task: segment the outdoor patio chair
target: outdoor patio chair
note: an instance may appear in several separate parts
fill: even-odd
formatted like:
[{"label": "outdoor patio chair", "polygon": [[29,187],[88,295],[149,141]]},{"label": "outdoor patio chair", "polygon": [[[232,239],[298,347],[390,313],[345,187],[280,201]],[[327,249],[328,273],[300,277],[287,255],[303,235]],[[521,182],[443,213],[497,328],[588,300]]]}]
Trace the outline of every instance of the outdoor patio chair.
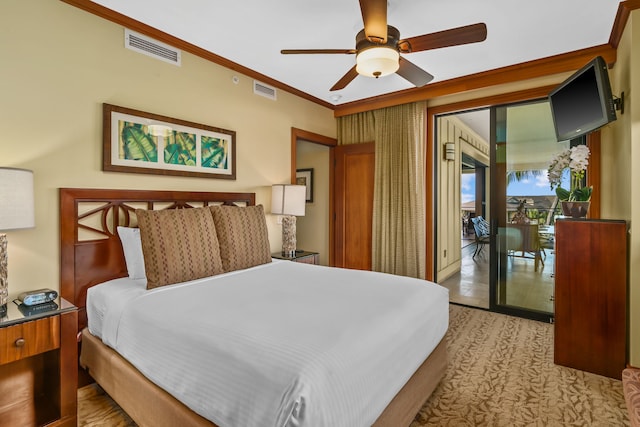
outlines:
[{"label": "outdoor patio chair", "polygon": [[544,249],[541,245],[539,233],[539,225],[536,223],[531,223],[527,224],[507,224],[507,252],[509,256],[513,257],[530,258],[534,258],[534,271],[537,272],[540,264],[544,265],[544,261],[542,256]]},{"label": "outdoor patio chair", "polygon": [[490,237],[489,233],[490,229],[489,224],[482,216],[478,216],[470,219],[472,220],[475,236],[476,247],[472,258],[475,258],[477,254],[481,251],[485,244],[490,242]]}]

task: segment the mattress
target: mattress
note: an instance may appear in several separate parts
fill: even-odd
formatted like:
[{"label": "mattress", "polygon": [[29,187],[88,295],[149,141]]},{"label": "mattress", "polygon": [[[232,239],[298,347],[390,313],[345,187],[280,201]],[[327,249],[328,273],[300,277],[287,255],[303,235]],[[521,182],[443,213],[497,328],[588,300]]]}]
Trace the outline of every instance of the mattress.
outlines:
[{"label": "mattress", "polygon": [[448,324],[448,290],[431,282],[386,274],[324,267],[286,261],[277,261],[248,269],[146,291],[144,280],[118,279],[90,288],[87,298],[89,330],[122,355],[144,375],[197,413],[221,426],[370,426],[445,335]]}]

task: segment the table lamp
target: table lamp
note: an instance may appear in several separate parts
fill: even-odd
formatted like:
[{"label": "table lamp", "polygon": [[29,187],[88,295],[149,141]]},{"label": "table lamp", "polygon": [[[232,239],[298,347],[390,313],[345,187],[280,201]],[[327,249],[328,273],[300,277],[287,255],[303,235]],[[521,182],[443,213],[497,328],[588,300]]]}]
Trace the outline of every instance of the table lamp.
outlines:
[{"label": "table lamp", "polygon": [[[29,170],[4,167],[0,167],[0,231],[30,228],[35,227],[34,210],[33,172]],[[0,233],[0,316],[6,313],[8,298],[8,276],[7,237],[5,233]]]},{"label": "table lamp", "polygon": [[277,184],[272,186],[272,205],[271,212],[273,214],[282,215],[282,256],[295,257],[296,247],[296,216],[305,216],[306,192],[306,186],[300,185]]}]

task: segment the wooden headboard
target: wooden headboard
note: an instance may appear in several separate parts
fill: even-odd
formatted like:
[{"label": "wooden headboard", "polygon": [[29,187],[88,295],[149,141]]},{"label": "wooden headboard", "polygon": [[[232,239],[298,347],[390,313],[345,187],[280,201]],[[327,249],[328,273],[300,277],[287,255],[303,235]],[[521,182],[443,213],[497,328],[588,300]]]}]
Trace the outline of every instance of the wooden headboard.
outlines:
[{"label": "wooden headboard", "polygon": [[199,207],[219,204],[244,206],[255,205],[255,193],[232,193],[98,189],[61,188],[59,192],[60,202],[60,248],[61,252],[60,277],[60,295],[79,308],[78,325],[79,331],[87,325],[86,307],[86,290],[92,286],[111,279],[128,276],[120,240],[117,233],[117,226],[138,226],[134,209],[147,209],[154,210]]}]

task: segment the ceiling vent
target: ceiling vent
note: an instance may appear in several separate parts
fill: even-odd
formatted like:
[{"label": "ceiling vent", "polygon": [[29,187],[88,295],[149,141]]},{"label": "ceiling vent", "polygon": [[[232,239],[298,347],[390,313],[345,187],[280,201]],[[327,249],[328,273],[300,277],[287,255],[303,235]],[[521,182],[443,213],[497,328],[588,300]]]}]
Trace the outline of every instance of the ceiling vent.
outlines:
[{"label": "ceiling vent", "polygon": [[181,66],[181,51],[173,47],[125,28],[125,47],[135,51],[178,66]]},{"label": "ceiling vent", "polygon": [[273,100],[277,100],[277,95],[276,88],[254,80],[253,83],[253,90],[254,94],[257,94],[268,98]]}]

